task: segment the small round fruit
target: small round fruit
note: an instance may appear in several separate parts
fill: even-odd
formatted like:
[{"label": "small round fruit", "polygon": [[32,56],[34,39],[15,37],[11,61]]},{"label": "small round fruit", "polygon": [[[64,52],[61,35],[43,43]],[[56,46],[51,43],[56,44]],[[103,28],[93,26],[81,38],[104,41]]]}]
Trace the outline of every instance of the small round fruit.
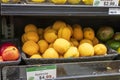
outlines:
[{"label": "small round fruit", "polygon": [[97,37],[94,37],[93,41],[92,39],[93,46],[99,43],[99,41]]},{"label": "small round fruit", "polygon": [[84,38],[88,39],[93,40],[95,36],[95,32],[94,32],[93,28],[89,27],[87,27],[83,28],[83,30]]},{"label": "small round fruit", "polygon": [[56,35],[55,30],[51,29],[51,30],[45,32],[44,35],[44,39],[49,43],[53,43],[57,38],[57,33]]},{"label": "small round fruit", "polygon": [[0,54],[1,56],[3,52],[7,47],[11,46],[15,46],[16,45],[10,42],[4,42],[6,43],[2,43],[0,46]]},{"label": "small round fruit", "polygon": [[3,51],[2,56],[3,60],[6,61],[12,61],[17,60],[20,56],[19,50],[14,46],[10,46],[8,47]]},{"label": "small round fruit", "polygon": [[51,0],[51,2],[53,2],[55,4],[65,4],[67,0]]},{"label": "small round fruit", "polygon": [[68,3],[73,4],[79,4],[81,0],[68,0]]},{"label": "small round fruit", "polygon": [[37,32],[31,31],[30,32],[26,32],[25,35],[27,40],[33,40],[34,42],[38,42],[39,38],[39,36]]},{"label": "small round fruit", "polygon": [[9,3],[10,0],[1,0],[1,2],[5,3]]},{"label": "small round fruit", "polygon": [[107,54],[107,47],[103,44],[100,43],[94,46],[94,51],[95,55],[103,55]]},{"label": "small round fruit", "polygon": [[53,29],[57,31],[62,27],[66,27],[66,23],[62,21],[55,21],[52,27]]},{"label": "small round fruit", "polygon": [[49,46],[46,40],[42,39],[38,41],[39,49],[40,54],[41,53],[44,53],[45,51]]},{"label": "small round fruit", "polygon": [[45,58],[59,58],[59,54],[57,52],[54,48],[49,48],[43,53],[42,57]]},{"label": "small round fruit", "polygon": [[64,55],[64,58],[74,58],[79,57],[79,52],[77,48],[78,47],[70,47]]},{"label": "small round fruit", "polygon": [[33,24],[27,24],[24,29],[25,33],[26,32],[34,31],[37,32],[37,27]]},{"label": "small round fruit", "polygon": [[58,40],[57,38],[53,44],[53,47],[56,51],[62,55],[69,49],[71,45],[70,42],[65,39],[61,38],[58,38]]},{"label": "small round fruit", "polygon": [[92,41],[88,39],[83,39],[79,42],[81,43],[79,44],[88,43],[92,45],[93,45]]},{"label": "small round fruit", "polygon": [[41,3],[45,2],[45,0],[30,0],[33,2]]},{"label": "small round fruit", "polygon": [[32,55],[36,53],[38,53],[39,49],[39,45],[33,41],[31,40],[32,41],[27,41],[23,44],[22,49],[25,54],[26,52],[26,54],[31,56]]},{"label": "small round fruit", "polygon": [[37,54],[33,54],[30,58],[42,58],[42,56],[40,54],[36,53]]},{"label": "small round fruit", "polygon": [[94,49],[92,45],[88,43],[84,43],[80,45],[79,44],[78,50],[80,54],[80,56],[93,56],[94,54]]},{"label": "small round fruit", "polygon": [[94,0],[82,0],[83,3],[87,5],[92,5]]}]

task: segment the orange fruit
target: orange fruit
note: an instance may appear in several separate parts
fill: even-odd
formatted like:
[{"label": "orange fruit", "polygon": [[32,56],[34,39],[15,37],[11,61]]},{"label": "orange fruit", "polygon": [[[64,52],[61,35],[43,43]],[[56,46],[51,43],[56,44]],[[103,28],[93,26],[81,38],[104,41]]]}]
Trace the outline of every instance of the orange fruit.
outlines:
[{"label": "orange fruit", "polygon": [[38,53],[39,49],[39,45],[33,41],[31,40],[29,41],[27,41],[23,44],[22,49],[24,53],[31,56],[32,55]]},{"label": "orange fruit", "polygon": [[57,20],[59,21],[55,21],[52,27],[54,29],[58,31],[61,27],[66,27],[66,23],[63,21]]},{"label": "orange fruit", "polygon": [[33,31],[37,32],[37,27],[33,24],[27,24],[24,29],[25,33],[28,32]]},{"label": "orange fruit", "polygon": [[94,46],[94,51],[95,55],[103,55],[107,54],[107,47],[103,44],[100,43]]},{"label": "orange fruit", "polygon": [[39,34],[38,36],[37,32],[32,31],[30,32],[25,33],[26,39],[29,40],[33,40],[34,42],[38,42],[39,38]]},{"label": "orange fruit", "polygon": [[95,36],[94,30],[90,27],[85,27],[83,30],[84,38],[88,39],[93,40]]},{"label": "orange fruit", "polygon": [[75,24],[71,27],[73,27],[73,38],[77,39],[75,40],[79,40],[83,39],[83,33],[82,28],[79,24]]},{"label": "orange fruit", "polygon": [[44,38],[48,43],[52,43],[57,39],[57,35],[55,30],[54,29],[50,29],[45,32],[44,33]]},{"label": "orange fruit", "polygon": [[44,53],[46,49],[47,49],[49,45],[48,45],[47,41],[43,40],[39,40],[38,42],[39,48],[40,53]]},{"label": "orange fruit", "polygon": [[93,46],[99,43],[99,41],[97,37],[94,37],[93,41],[92,39]]}]

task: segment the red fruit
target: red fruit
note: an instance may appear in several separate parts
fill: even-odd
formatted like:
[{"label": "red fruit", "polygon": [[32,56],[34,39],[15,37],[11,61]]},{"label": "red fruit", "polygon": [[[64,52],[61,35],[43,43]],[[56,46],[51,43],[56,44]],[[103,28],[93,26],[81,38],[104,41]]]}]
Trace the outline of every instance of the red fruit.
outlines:
[{"label": "red fruit", "polygon": [[0,62],[4,61],[3,60],[2,56],[0,56]]},{"label": "red fruit", "polygon": [[4,50],[9,46],[16,46],[14,44],[9,42],[7,42],[3,43],[0,47],[0,56],[1,56]]},{"label": "red fruit", "polygon": [[19,50],[14,46],[8,46],[2,53],[2,57],[4,61],[13,61],[19,59],[20,55]]}]

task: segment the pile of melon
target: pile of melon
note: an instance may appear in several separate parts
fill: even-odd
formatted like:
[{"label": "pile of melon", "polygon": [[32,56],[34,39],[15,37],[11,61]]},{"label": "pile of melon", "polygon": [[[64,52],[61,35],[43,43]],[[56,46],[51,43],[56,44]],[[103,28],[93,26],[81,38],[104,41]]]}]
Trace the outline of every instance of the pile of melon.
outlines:
[{"label": "pile of melon", "polygon": [[51,26],[48,26],[44,28],[40,28],[33,24],[27,24],[24,28],[24,32],[22,36],[21,35],[21,40],[23,44],[22,47],[23,52],[30,58],[73,58],[90,56],[101,55],[106,55],[107,53],[107,48],[104,44],[100,43],[97,37],[96,37],[94,29],[91,27],[83,27],[79,24],[70,25],[63,21],[57,20],[59,21],[55,21]]}]

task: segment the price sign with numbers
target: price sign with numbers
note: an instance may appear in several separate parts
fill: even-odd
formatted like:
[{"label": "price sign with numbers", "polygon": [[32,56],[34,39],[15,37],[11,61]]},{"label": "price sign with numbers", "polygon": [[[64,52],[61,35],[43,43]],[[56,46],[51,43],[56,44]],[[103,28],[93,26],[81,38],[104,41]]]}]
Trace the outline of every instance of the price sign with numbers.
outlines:
[{"label": "price sign with numbers", "polygon": [[93,5],[94,6],[118,6],[119,2],[119,0],[94,0]]},{"label": "price sign with numbers", "polygon": [[109,8],[109,15],[120,15],[120,8]]},{"label": "price sign with numbers", "polygon": [[51,79],[55,79],[56,77],[56,65],[51,65],[47,66],[39,66],[27,68],[26,69],[27,80],[42,80]]}]

